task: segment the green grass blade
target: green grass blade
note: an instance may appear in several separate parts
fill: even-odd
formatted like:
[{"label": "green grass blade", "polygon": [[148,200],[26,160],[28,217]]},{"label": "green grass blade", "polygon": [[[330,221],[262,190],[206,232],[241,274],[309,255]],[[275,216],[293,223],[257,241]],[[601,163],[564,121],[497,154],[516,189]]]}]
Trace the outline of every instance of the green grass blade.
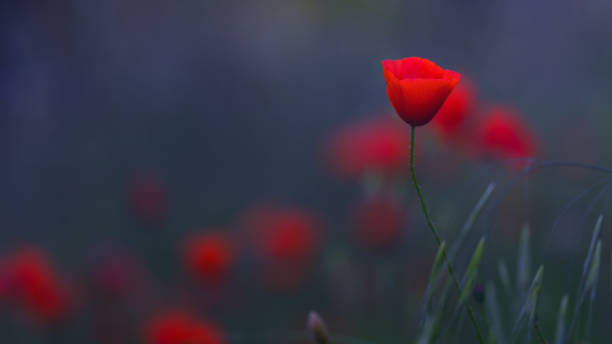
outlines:
[{"label": "green grass blade", "polygon": [[473,227],[474,223],[475,223],[496,187],[495,183],[491,182],[487,187],[468,217],[456,239],[454,241],[449,251],[449,259],[452,260],[460,249],[463,242]]},{"label": "green grass blade", "polygon": [[[538,297],[542,284],[544,268],[540,266],[537,271],[535,276],[530,286],[528,291],[526,300],[520,311],[514,326],[513,331],[513,339],[518,334],[523,324],[525,319],[528,317],[529,321],[529,324],[533,323],[534,318],[537,304]],[[528,329],[531,329],[530,325]]]},{"label": "green grass blade", "polygon": [[529,290],[529,297],[528,301],[529,305],[529,317],[530,323],[533,323],[536,315],[536,311],[538,296],[541,289],[543,276],[543,266],[540,266],[532,283]]},{"label": "green grass blade", "polygon": [[425,295],[424,304],[424,308],[428,307],[432,295],[439,277],[439,273],[444,262],[444,256],[446,248],[446,243],[442,242],[435,257]]},{"label": "green grass blade", "polygon": [[508,294],[511,294],[512,291],[508,268],[506,264],[503,260],[499,260],[501,261],[498,261],[498,270],[500,279],[503,286]]},{"label": "green grass blade", "polygon": [[518,254],[517,263],[517,290],[521,296],[526,289],[529,282],[530,270],[530,258],[529,249],[530,229],[528,224],[524,224],[522,228],[520,238]]},{"label": "green grass blade", "polygon": [[476,248],[468,265],[463,284],[461,293],[458,300],[457,309],[461,307],[465,302],[472,292],[473,285],[477,275],[478,270],[482,257],[484,250],[485,239],[483,236],[478,243]]},{"label": "green grass blade", "polygon": [[590,298],[589,305],[587,313],[586,326],[586,331],[587,337],[590,333],[590,331],[592,316],[592,312],[596,296],[597,286],[599,280],[600,270],[601,244],[601,240],[598,240],[596,246],[595,251],[592,262],[587,279],[586,285],[585,292],[590,292]]},{"label": "green grass blade", "polygon": [[572,318],[569,329],[568,338],[572,339],[574,334],[578,318],[582,312],[582,308],[586,295],[590,290],[592,293],[592,300],[595,296],[594,290],[599,278],[600,259],[601,251],[601,242],[599,238],[602,227],[603,219],[603,215],[600,215],[595,225],[587,254],[583,266],[583,271],[582,276],[578,290],[578,298],[573,310]]},{"label": "green grass blade", "polygon": [[505,344],[505,339],[503,323],[501,316],[500,308],[497,299],[496,291],[493,283],[487,283],[485,290],[485,307],[487,316],[491,324],[490,335],[491,343]]},{"label": "green grass blade", "polygon": [[593,256],[595,246],[600,234],[602,226],[603,216],[604,215],[599,215],[598,219],[594,228],[592,237],[584,264],[583,265],[583,279],[587,277],[587,272],[589,268],[591,260]]},{"label": "green grass blade", "polygon": [[597,283],[599,278],[600,265],[601,247],[601,240],[598,240],[596,246],[591,266],[590,267],[585,286],[587,291],[589,291],[593,289]]},{"label": "green grass blade", "polygon": [[567,311],[569,300],[568,294],[566,294],[562,297],[560,305],[557,319],[557,323],[555,339],[555,344],[564,344],[564,337],[566,330],[566,319]]},{"label": "green grass blade", "polygon": [[429,344],[435,342],[435,338],[439,330],[439,318],[436,316],[432,317],[428,317],[425,322],[421,335],[416,343],[419,344]]}]

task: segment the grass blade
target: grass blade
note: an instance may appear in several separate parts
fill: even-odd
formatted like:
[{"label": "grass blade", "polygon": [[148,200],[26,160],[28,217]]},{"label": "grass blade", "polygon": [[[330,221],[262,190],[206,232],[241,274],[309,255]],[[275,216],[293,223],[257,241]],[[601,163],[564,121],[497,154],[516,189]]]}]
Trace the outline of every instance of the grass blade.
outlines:
[{"label": "grass blade", "polygon": [[604,215],[599,215],[598,219],[594,228],[592,237],[584,264],[583,265],[583,279],[585,278],[592,258],[595,246],[600,234],[602,226],[603,216]]},{"label": "grass blade", "polygon": [[508,294],[511,294],[512,290],[511,285],[509,274],[509,271],[506,264],[503,260],[499,260],[501,261],[498,261],[498,270],[502,284]]},{"label": "grass blade", "polygon": [[472,292],[473,285],[475,280],[482,257],[484,249],[485,239],[483,236],[478,243],[476,248],[468,265],[466,273],[464,279],[460,296],[458,301],[457,308],[458,309],[464,304],[468,297]]},{"label": "grass blade", "polygon": [[[574,308],[570,325],[568,336],[571,340],[578,318],[581,313],[583,303],[587,293],[588,292],[593,290],[599,278],[599,272],[601,249],[601,243],[599,238],[602,227],[603,215],[600,215],[595,225],[592,237],[584,264],[582,276],[578,290],[578,299]],[[592,298],[596,297],[594,292],[593,292]]]},{"label": "grass blade", "polygon": [[523,322],[528,315],[529,323],[533,323],[535,316],[535,312],[537,304],[538,295],[542,285],[543,275],[544,270],[543,266],[540,266],[536,273],[534,278],[528,291],[526,300],[520,311],[514,326],[513,331],[513,339],[517,336]]},{"label": "grass blade", "polygon": [[449,251],[449,259],[451,260],[456,255],[460,248],[465,238],[469,233],[480,214],[490,198],[491,195],[495,189],[496,185],[495,183],[491,182],[487,187],[482,195],[471,212],[463,226],[459,234],[455,240]]},{"label": "grass blade", "polygon": [[518,254],[517,263],[517,290],[519,291],[519,295],[523,294],[529,282],[530,270],[530,258],[529,249],[530,229],[528,224],[524,224],[522,228],[520,238]]},{"label": "grass blade", "polygon": [[601,240],[598,240],[596,245],[595,252],[593,256],[592,264],[591,264],[587,278],[585,288],[587,292],[594,289],[598,281],[599,277],[600,264],[601,248]]},{"label": "grass blade", "polygon": [[440,268],[443,266],[444,260],[444,256],[446,248],[446,243],[443,241],[439,248],[437,253],[435,257],[425,295],[424,303],[423,306],[425,310],[428,307],[432,294],[439,277]]},{"label": "grass blade", "polygon": [[586,331],[587,337],[590,333],[590,328],[592,316],[592,312],[594,303],[596,297],[597,285],[599,280],[600,270],[601,244],[601,240],[598,240],[596,245],[595,252],[593,256],[593,260],[589,272],[587,279],[585,292],[590,292],[590,297],[589,306],[587,314],[586,327]]},{"label": "grass blade", "polygon": [[496,290],[493,283],[487,283],[485,290],[485,307],[487,316],[490,320],[491,324],[490,335],[490,343],[505,344],[505,337],[503,329],[503,322],[501,316],[499,304],[497,300]]},{"label": "grass blade", "polygon": [[418,340],[417,339],[417,344],[429,344],[435,342],[435,338],[436,338],[439,331],[439,317],[435,316],[433,317],[428,317],[425,322],[422,333]]},{"label": "grass blade", "polygon": [[566,317],[569,299],[569,297],[566,293],[562,298],[560,305],[559,310],[557,321],[556,333],[555,338],[555,344],[564,344],[564,337],[566,330]]}]

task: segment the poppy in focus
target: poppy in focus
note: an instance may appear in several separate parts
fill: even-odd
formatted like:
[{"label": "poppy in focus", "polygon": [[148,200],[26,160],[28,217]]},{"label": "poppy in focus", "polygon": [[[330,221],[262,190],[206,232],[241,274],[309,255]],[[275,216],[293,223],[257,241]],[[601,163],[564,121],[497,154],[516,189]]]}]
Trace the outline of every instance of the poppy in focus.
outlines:
[{"label": "poppy in focus", "polygon": [[229,237],[222,233],[208,233],[204,234],[193,235],[187,238],[184,245],[184,262],[188,270],[194,276],[203,281],[217,283],[223,280],[227,275],[234,261],[234,247]]},{"label": "poppy in focus", "polygon": [[401,127],[401,122],[388,118],[379,118],[358,123],[340,130],[331,137],[327,146],[327,156],[331,166],[335,173],[344,177],[354,177],[372,171],[386,175],[398,175],[405,171],[408,165],[410,142],[408,131]]},{"label": "poppy in focus", "polygon": [[432,120],[460,79],[460,74],[450,70],[445,70],[429,60],[417,57],[411,57],[398,60],[383,60],[382,65],[387,88],[387,95],[396,112],[402,119],[413,127],[425,125]]},{"label": "poppy in focus", "polygon": [[222,332],[214,325],[208,322],[202,321],[197,319],[188,313],[182,312],[169,312],[157,316],[146,325],[145,334],[147,344],[221,344],[225,343]]}]

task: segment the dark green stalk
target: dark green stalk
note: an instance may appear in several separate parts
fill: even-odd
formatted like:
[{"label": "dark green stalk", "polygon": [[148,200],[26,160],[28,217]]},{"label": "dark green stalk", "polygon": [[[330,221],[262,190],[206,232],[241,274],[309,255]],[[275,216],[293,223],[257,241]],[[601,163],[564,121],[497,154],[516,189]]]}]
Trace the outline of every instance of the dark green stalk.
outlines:
[{"label": "dark green stalk", "polygon": [[536,332],[538,338],[541,344],[548,344],[547,340],[545,338],[537,321],[534,324],[534,328]]},{"label": "dark green stalk", "polygon": [[[415,130],[415,126],[411,126],[411,135],[410,158],[410,167],[412,178],[419,200],[429,228],[435,239],[439,248],[442,245],[442,241],[431,219],[420,188],[417,181],[414,165]],[[485,342],[473,312],[469,304],[466,303],[466,309],[469,317],[476,331],[479,343],[484,344]],[[461,294],[462,289],[455,275],[454,270],[446,254],[445,250],[442,251],[443,258],[448,270],[450,276],[454,283],[457,290]]]}]

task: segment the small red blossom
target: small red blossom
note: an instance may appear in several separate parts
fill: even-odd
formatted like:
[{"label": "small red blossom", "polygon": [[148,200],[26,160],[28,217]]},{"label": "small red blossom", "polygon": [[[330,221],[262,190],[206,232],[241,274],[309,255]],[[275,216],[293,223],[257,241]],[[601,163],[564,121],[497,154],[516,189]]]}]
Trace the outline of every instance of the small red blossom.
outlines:
[{"label": "small red blossom", "polygon": [[256,244],[256,253],[263,261],[263,275],[270,286],[282,289],[290,289],[296,287],[304,280],[309,263],[313,260],[315,252],[321,241],[321,234],[319,225],[317,220],[307,212],[298,209],[266,207],[253,210],[247,217],[247,224]]},{"label": "small red blossom", "polygon": [[138,293],[142,294],[146,279],[144,269],[135,257],[125,250],[113,246],[109,247],[100,247],[95,249],[89,261],[87,273],[88,281],[94,291],[106,297],[113,298],[124,298]]},{"label": "small red blossom", "polygon": [[469,81],[462,79],[451,93],[438,112],[432,121],[432,124],[441,138],[448,140],[456,140],[468,134],[466,131],[466,123],[471,113],[473,113],[475,104],[475,93],[474,88]]},{"label": "small red blossom", "polygon": [[405,222],[405,213],[399,201],[391,195],[381,193],[376,195],[368,197],[360,201],[354,211],[353,220],[356,237],[363,246],[374,249],[380,249],[388,246],[394,243],[400,238],[403,225]]},{"label": "small red blossom", "polygon": [[215,232],[216,233],[198,234],[187,238],[184,247],[184,262],[188,271],[194,276],[201,280],[214,283],[218,283],[226,277],[234,262],[234,246],[229,236],[223,233]]},{"label": "small red blossom", "polygon": [[383,60],[382,63],[387,89],[388,98],[399,116],[406,122],[412,126],[421,126],[427,124],[436,114],[460,79],[460,75],[453,71],[443,69],[427,59],[415,57],[410,57],[399,60]]},{"label": "small red blossom", "polygon": [[67,283],[62,280],[43,251],[32,247],[22,249],[12,254],[7,260],[7,269],[11,292],[18,307],[23,313],[39,324],[50,324],[65,319],[69,314],[72,308],[72,301]]},{"label": "small red blossom", "polygon": [[409,133],[396,121],[391,118],[378,118],[373,120],[364,121],[342,129],[333,135],[327,145],[327,153],[328,159],[335,173],[343,177],[352,177],[361,175],[367,172],[376,172],[386,175],[393,175],[403,173],[408,165],[410,142]]},{"label": "small red blossom", "polygon": [[157,316],[148,323],[145,328],[146,344],[225,344],[221,330],[211,323],[197,319],[192,315],[186,312],[173,311],[166,313]]},{"label": "small red blossom", "polygon": [[144,222],[151,223],[155,223],[164,219],[167,211],[167,197],[165,185],[161,179],[154,175],[140,175],[128,185],[128,197],[129,205],[135,216]]},{"label": "small red blossom", "polygon": [[536,155],[536,146],[533,134],[516,111],[507,107],[495,106],[490,109],[487,114],[478,127],[478,145],[485,156],[501,159],[508,159],[530,157]]}]

